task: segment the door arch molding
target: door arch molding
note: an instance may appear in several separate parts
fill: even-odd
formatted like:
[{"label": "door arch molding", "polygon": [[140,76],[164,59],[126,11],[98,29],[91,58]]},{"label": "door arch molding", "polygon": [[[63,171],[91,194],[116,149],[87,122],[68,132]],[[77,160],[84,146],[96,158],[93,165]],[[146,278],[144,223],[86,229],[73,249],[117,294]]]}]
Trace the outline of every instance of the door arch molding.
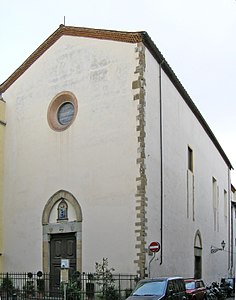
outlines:
[{"label": "door arch molding", "polygon": [[74,196],[69,192],[64,190],[59,190],[61,191],[56,192],[47,202],[44,208],[43,214],[42,217],[42,225],[47,225],[49,222],[50,214],[52,209],[57,202],[62,198],[66,199],[74,208],[76,213],[76,221],[78,222],[82,222],[82,213],[81,208],[78,202]]},{"label": "door arch molding", "polygon": [[[42,255],[43,259],[43,272],[48,273],[50,272],[50,241],[53,234],[60,234],[71,233],[75,234],[76,242],[76,270],[80,272],[82,271],[82,212],[81,207],[79,203],[72,193],[64,190],[59,190],[50,197],[47,202],[44,208],[42,216],[43,238],[43,246],[42,244],[43,251]],[[61,222],[51,222],[50,217],[53,210],[60,202],[62,198],[72,207],[76,217],[72,220],[68,220]]]}]

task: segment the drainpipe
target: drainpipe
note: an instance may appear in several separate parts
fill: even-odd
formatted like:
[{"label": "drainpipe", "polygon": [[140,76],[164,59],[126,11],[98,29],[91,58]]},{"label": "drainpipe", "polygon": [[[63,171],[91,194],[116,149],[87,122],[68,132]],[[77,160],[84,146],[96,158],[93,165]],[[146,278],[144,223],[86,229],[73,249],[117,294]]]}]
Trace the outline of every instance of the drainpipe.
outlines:
[{"label": "drainpipe", "polygon": [[162,78],[161,76],[162,68],[161,66],[164,61],[164,59],[159,65],[159,87],[160,111],[160,173],[161,193],[161,214],[160,234],[161,238],[160,242],[161,246],[160,253],[160,265],[162,265],[163,261],[163,220],[164,208],[163,203],[164,195],[164,191],[163,166],[163,127],[162,108]]}]

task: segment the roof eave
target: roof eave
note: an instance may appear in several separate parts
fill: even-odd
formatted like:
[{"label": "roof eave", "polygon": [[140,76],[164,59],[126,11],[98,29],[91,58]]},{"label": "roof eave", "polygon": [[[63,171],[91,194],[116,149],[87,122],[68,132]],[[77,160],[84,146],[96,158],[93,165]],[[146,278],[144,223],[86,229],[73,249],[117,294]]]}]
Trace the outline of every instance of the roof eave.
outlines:
[{"label": "roof eave", "polygon": [[177,77],[172,69],[167,62],[164,57],[154,43],[146,32],[143,32],[143,41],[146,46],[161,66],[162,70],[163,70],[174,85],[186,103],[193,112],[196,117],[216,147],[220,153],[222,157],[230,169],[233,169],[233,167],[225,153],[220,144],[207,123],[198,109],[185,89]]},{"label": "roof eave", "polygon": [[0,94],[4,93],[32,64],[44,53],[61,37],[64,35],[67,36],[75,36],[107,40],[119,41],[131,43],[136,43],[142,41],[142,37],[140,32],[130,32],[110,30],[79,27],[68,26],[60,25],[58,29],[47,38],[14,72],[0,85]]},{"label": "roof eave", "polygon": [[149,36],[146,31],[136,32],[130,32],[110,30],[76,27],[60,25],[58,29],[43,42],[23,63],[9,78],[0,85],[0,94],[4,93],[25,71],[63,35],[76,36],[91,38],[126,42],[130,43],[134,43],[143,42],[146,47],[147,47],[159,64],[161,64],[162,69],[167,75],[187,104],[193,112],[220,153],[226,163],[231,170],[233,167],[219,143],[212,131],[183,86],[159,50]]}]

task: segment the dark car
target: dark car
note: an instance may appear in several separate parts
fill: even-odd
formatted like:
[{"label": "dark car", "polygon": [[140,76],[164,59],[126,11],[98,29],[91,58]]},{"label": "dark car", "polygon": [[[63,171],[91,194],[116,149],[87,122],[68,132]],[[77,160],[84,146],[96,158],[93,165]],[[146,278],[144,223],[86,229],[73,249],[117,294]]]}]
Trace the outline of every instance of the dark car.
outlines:
[{"label": "dark car", "polygon": [[189,299],[197,300],[201,300],[206,298],[206,288],[204,283],[202,279],[194,279],[188,278],[190,279],[184,279],[186,291],[189,297]]},{"label": "dark car", "polygon": [[227,296],[227,297],[231,297],[235,289],[235,279],[233,278],[223,278],[222,277],[220,286],[223,291],[224,291]]},{"label": "dark car", "polygon": [[159,299],[180,300],[186,300],[187,298],[184,281],[183,278],[179,277],[162,277],[164,278],[159,278],[147,279],[139,281],[136,287],[129,297],[125,300],[155,300]]}]

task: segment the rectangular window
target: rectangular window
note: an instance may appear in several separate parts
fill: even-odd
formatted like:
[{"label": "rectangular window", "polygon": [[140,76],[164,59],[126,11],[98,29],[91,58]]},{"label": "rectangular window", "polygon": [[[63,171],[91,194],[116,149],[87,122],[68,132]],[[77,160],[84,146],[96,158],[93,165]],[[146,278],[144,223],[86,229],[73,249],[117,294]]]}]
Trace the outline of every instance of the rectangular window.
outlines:
[{"label": "rectangular window", "polygon": [[217,180],[213,177],[212,178],[212,198],[213,204],[214,222],[214,231],[220,232],[219,231],[219,188],[217,184]]},{"label": "rectangular window", "polygon": [[213,208],[216,209],[217,207],[217,181],[213,176],[212,181],[212,186],[213,202]]},{"label": "rectangular window", "polygon": [[227,198],[227,192],[228,191],[224,190],[224,217],[227,218],[227,210],[228,206],[227,203],[228,203]]},{"label": "rectangular window", "polygon": [[193,163],[193,151],[191,147],[189,145],[187,148],[187,218],[192,218],[194,222],[195,218],[195,214],[194,191],[194,182]]},{"label": "rectangular window", "polygon": [[193,171],[193,151],[188,145],[188,168],[192,173]]}]

